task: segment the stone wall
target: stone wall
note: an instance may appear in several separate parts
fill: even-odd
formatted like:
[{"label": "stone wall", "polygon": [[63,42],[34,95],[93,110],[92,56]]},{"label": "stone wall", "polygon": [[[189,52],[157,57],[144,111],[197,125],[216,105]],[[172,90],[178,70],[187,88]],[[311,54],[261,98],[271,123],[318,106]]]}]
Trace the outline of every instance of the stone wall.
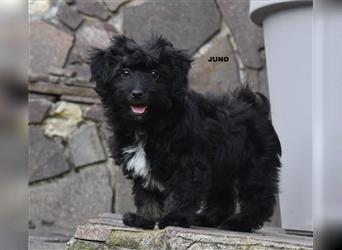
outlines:
[{"label": "stone wall", "polygon": [[[160,33],[173,42],[176,47],[186,50],[196,58],[190,73],[190,86],[201,92],[223,92],[249,82],[251,87],[267,95],[267,82],[265,68],[262,31],[248,20],[248,1],[223,0],[189,1],[168,1],[115,0],[89,1],[84,0],[38,1],[31,0],[29,5],[30,21],[29,113],[30,135],[29,165],[30,185],[30,222],[32,227],[44,224],[54,224],[66,226],[75,226],[96,215],[105,212],[123,212],[134,209],[130,194],[130,185],[113,165],[105,143],[108,132],[105,127],[100,103],[93,89],[94,83],[89,82],[90,74],[86,62],[87,52],[90,47],[104,47],[108,45],[110,37],[116,34],[127,34],[139,40],[147,37],[152,33]],[[208,58],[212,56],[228,56],[230,61],[223,63],[209,63]]]}]

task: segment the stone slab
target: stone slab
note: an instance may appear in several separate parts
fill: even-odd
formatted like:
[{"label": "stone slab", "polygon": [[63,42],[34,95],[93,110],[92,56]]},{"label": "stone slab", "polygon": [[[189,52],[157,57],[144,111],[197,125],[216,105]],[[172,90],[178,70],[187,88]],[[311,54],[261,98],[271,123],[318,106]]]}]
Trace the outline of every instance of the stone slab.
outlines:
[{"label": "stone slab", "polygon": [[46,138],[41,130],[37,127],[32,127],[31,125],[29,132],[29,181],[31,182],[38,181],[54,177],[61,174],[68,172],[70,169],[69,165],[64,155],[62,146],[58,144],[52,140]]},{"label": "stone slab", "polygon": [[59,98],[62,100],[78,103],[93,104],[101,104],[101,102],[99,98],[89,97],[81,97],[69,95],[63,95]]},{"label": "stone slab", "polygon": [[28,116],[29,120],[29,124],[38,124],[42,122],[46,116],[52,104],[52,103],[45,99],[30,99],[29,102],[29,114]]},{"label": "stone slab", "polygon": [[48,74],[49,67],[57,67],[62,68],[66,60],[68,53],[72,45],[73,41],[73,36],[63,31],[58,29],[51,25],[41,20],[37,20],[30,23],[29,44],[30,50],[29,57],[30,69],[33,73],[37,73],[39,74],[44,73]]},{"label": "stone slab", "polygon": [[100,1],[96,0],[88,1],[90,0],[76,0],[76,4],[79,11],[84,14],[87,15],[95,17],[97,17],[102,20],[104,21],[109,18],[110,14],[105,7]]},{"label": "stone slab", "polygon": [[92,241],[106,242],[109,236],[112,231],[113,227],[105,225],[101,224],[103,225],[84,225],[78,226],[78,227],[74,236],[74,238],[79,239],[87,240],[90,241],[94,240]]},{"label": "stone slab", "polygon": [[61,85],[62,84],[58,85],[44,82],[38,82],[36,83],[30,83],[28,86],[29,91],[31,92],[44,94],[57,95],[70,95],[86,97],[98,97],[98,96],[94,90],[90,88]]},{"label": "stone slab", "polygon": [[[239,80],[238,71],[238,66],[235,59],[233,51],[227,36],[224,35],[211,42],[205,52],[197,58],[195,60],[190,71],[189,78],[190,87],[200,92],[224,93],[228,91],[236,88],[241,85]],[[226,62],[208,62],[210,57],[228,57],[230,61]]]},{"label": "stone slab", "polygon": [[262,67],[262,63],[261,59],[259,55],[259,51],[264,45],[262,29],[256,25],[250,20],[249,13],[249,1],[245,0],[240,1],[232,0],[218,0],[218,4],[220,8],[225,21],[231,31],[239,51],[242,61],[244,65],[249,67],[258,68]]},{"label": "stone slab", "polygon": [[146,1],[139,5],[123,8],[123,26],[124,32],[136,39],[141,41],[146,39],[152,34],[159,34],[164,36],[172,42],[176,48],[182,49],[193,53],[213,35],[220,29],[220,14],[216,5],[215,1],[211,0],[201,1],[176,1],[163,0],[159,1]]},{"label": "stone slab", "polygon": [[104,118],[103,111],[103,109],[101,105],[95,105],[97,104],[93,105],[88,109],[84,112],[84,117],[88,119],[91,119],[98,122],[102,122]]},{"label": "stone slab", "polygon": [[117,10],[120,6],[129,1],[130,0],[103,0],[103,1],[109,9],[109,10],[113,12]]},{"label": "stone slab", "polygon": [[105,161],[106,157],[101,141],[100,141],[98,132],[96,126],[93,124],[84,124],[74,133],[70,136],[68,142],[73,161],[73,162],[76,167],[80,167],[98,162]]},{"label": "stone slab", "polygon": [[75,30],[79,27],[83,20],[84,20],[82,16],[80,15],[70,7],[69,6],[65,4],[61,4],[58,9],[57,16],[60,21],[68,27],[73,30]]},{"label": "stone slab", "polygon": [[73,51],[80,56],[85,61],[87,60],[89,53],[90,48],[105,48],[109,46],[111,37],[117,33],[115,29],[111,24],[103,23],[97,20],[86,20],[77,31],[76,34],[74,49]]},{"label": "stone slab", "polygon": [[[309,250],[313,249],[313,238],[309,237],[288,235],[282,230],[278,228],[268,228],[262,229],[254,233],[246,233],[226,231],[210,228],[199,228],[201,227],[188,228],[168,227],[162,230],[143,230],[134,228],[122,227],[113,225],[111,233],[105,238],[103,234],[98,236],[102,241],[92,240],[86,240],[93,235],[86,235],[85,239],[78,237],[77,240],[73,239],[68,243],[69,250],[82,249],[78,247],[81,242],[96,242],[101,244],[96,246],[101,248],[110,250],[115,249],[147,249],[151,250],[156,249],[160,250],[190,249],[194,250],[205,249],[226,249],[230,250],[241,249],[252,249],[257,250],[276,249]],[[108,229],[108,225],[95,224],[91,223],[83,226],[80,230],[85,231],[87,227],[90,229],[97,225],[97,231],[102,227]],[[103,218],[110,218],[110,215],[102,215]],[[116,221],[113,215],[111,220]],[[80,235],[77,231],[75,235]],[[89,249],[98,249],[90,247]]]},{"label": "stone slab", "polygon": [[42,221],[50,222],[50,224],[68,227],[75,227],[86,222],[89,219],[105,212],[110,212],[112,207],[112,200],[113,192],[110,183],[110,172],[105,164],[99,164],[80,169],[77,173],[71,173],[64,177],[50,182],[33,185],[29,186],[29,219],[35,226],[42,224]]}]

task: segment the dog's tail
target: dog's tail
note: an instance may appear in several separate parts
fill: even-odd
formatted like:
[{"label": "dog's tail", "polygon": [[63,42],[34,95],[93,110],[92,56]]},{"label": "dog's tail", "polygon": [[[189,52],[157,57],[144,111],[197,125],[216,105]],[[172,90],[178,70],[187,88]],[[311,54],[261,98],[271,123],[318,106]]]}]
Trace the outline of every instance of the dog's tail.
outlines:
[{"label": "dog's tail", "polygon": [[268,116],[270,113],[271,107],[270,109],[270,104],[266,96],[258,92],[254,92],[250,89],[248,85],[238,89],[234,94],[237,98],[245,102],[250,104],[253,107]]}]

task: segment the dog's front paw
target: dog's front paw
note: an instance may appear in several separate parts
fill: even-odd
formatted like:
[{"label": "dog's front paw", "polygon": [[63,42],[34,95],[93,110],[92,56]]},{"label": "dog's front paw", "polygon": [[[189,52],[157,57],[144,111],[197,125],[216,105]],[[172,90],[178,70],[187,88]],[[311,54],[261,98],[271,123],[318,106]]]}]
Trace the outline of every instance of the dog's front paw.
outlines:
[{"label": "dog's front paw", "polygon": [[160,229],[162,229],[168,226],[175,226],[188,228],[190,225],[189,219],[185,216],[180,214],[173,213],[169,213],[160,220],[159,224],[158,224]]},{"label": "dog's front paw", "polygon": [[252,232],[253,230],[253,226],[252,226],[248,223],[240,216],[232,216],[222,223],[218,228],[224,230],[236,231],[243,232]]},{"label": "dog's front paw", "polygon": [[146,219],[134,213],[127,213],[123,215],[123,222],[126,226],[137,227],[145,229],[153,229],[155,225],[155,222],[151,220]]}]

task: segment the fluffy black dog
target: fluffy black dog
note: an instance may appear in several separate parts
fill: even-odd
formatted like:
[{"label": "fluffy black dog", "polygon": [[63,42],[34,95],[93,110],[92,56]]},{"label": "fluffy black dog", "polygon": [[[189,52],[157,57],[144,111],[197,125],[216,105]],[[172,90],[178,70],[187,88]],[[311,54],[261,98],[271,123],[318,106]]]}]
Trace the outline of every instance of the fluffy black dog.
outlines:
[{"label": "fluffy black dog", "polygon": [[[192,225],[215,227],[229,230],[250,231],[257,229],[272,215],[278,191],[278,173],[280,166],[281,147],[276,133],[269,118],[269,103],[263,95],[250,91],[248,87],[237,90],[232,95],[212,96],[204,96],[189,89],[187,78],[192,59],[182,51],[175,49],[171,43],[162,37],[153,37],[141,45],[123,35],[112,38],[110,47],[104,50],[92,49],[89,61],[92,75],[92,79],[96,81],[96,91],[101,98],[109,125],[113,133],[109,146],[117,165],[121,166],[123,173],[134,182],[133,191],[137,212],[125,214],[122,220],[126,225],[150,229],[158,222],[159,228],[170,226],[188,227]],[[240,211],[235,213],[237,200],[240,204]]]}]

